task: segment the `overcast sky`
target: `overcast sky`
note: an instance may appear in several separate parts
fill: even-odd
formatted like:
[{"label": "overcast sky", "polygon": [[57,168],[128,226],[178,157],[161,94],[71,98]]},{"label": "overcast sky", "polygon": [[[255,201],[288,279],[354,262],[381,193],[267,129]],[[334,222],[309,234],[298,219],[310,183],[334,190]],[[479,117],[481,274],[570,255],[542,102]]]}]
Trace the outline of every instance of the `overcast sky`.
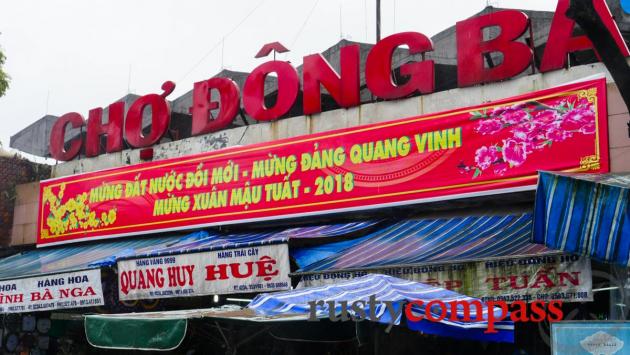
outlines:
[{"label": "overcast sky", "polygon": [[[241,0],[223,1],[201,0],[92,0],[88,1],[30,0],[2,1],[0,8],[0,46],[8,58],[4,68],[12,78],[10,90],[0,100],[0,142],[8,148],[9,137],[47,114],[60,115],[74,110],[86,116],[89,109],[109,105],[129,92],[138,94],[157,93],[163,80],[174,80],[178,86],[170,97],[170,101],[190,90],[194,82],[211,77],[223,68],[247,72],[266,60],[252,58],[263,44],[278,40],[292,51],[285,56],[278,57],[300,65],[304,55],[321,52],[343,38],[356,41],[375,42],[375,0]],[[489,3],[497,7],[543,10],[555,10],[556,0],[444,0],[440,1],[416,0],[382,0],[382,36],[403,31],[418,31],[430,36],[481,10]]]}]

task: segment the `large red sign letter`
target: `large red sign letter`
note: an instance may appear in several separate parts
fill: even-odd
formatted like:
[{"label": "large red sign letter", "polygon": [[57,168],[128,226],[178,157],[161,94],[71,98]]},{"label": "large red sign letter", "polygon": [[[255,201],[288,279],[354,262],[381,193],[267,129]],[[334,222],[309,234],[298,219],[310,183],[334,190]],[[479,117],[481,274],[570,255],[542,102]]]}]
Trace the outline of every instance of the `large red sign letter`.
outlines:
[{"label": "large red sign letter", "polygon": [[[175,89],[175,84],[167,80],[162,86],[164,93],[160,95],[156,94],[151,94],[143,96],[136,100],[129,108],[125,122],[125,128],[126,140],[129,145],[136,148],[149,146],[155,144],[167,131],[170,121],[170,107],[166,97]],[[151,106],[151,130],[149,134],[145,136],[142,125],[144,111],[147,106]]]},{"label": "large red sign letter", "polygon": [[321,112],[321,95],[320,84],[324,86],[338,105],[345,108],[355,106],[360,104],[360,98],[359,91],[360,87],[359,58],[359,45],[352,45],[341,48],[340,55],[340,75],[334,70],[321,54],[315,54],[304,57],[303,68],[303,87],[304,99],[303,106],[304,114],[311,114]]},{"label": "large red sign letter", "polygon": [[[294,67],[287,62],[281,61],[271,61],[263,64],[254,69],[247,78],[244,84],[243,93],[243,106],[248,114],[257,120],[264,121],[277,119],[287,113],[293,105],[297,96],[299,88],[299,81],[297,73]],[[277,98],[274,107],[267,107],[264,100],[265,96],[264,89],[266,76],[274,72],[277,74]]]},{"label": "large red sign letter", "polygon": [[[528,25],[528,18],[524,13],[514,10],[503,10],[461,21],[456,24],[458,71],[458,83],[460,87],[469,86],[481,83],[503,80],[519,74],[529,66],[533,55],[530,47],[524,43],[515,41],[524,33]],[[503,62],[495,67],[485,69],[484,62],[484,55],[493,52],[501,52],[503,56]],[[496,26],[500,27],[500,34],[495,38],[487,41],[483,40],[483,28]]]},{"label": "large red sign letter", "polygon": [[[539,71],[544,72],[559,69],[565,67],[568,53],[590,49],[594,49],[590,40],[585,35],[577,36],[572,36],[575,25],[575,21],[565,16],[570,4],[568,0],[558,0],[558,5],[551,26],[548,39],[540,66]],[[593,4],[600,18],[613,37],[624,56],[630,56],[630,53],[625,43],[605,1],[603,0],[593,0]]]},{"label": "large red sign letter", "polygon": [[401,75],[409,77],[408,81],[401,85],[394,83],[392,76],[392,56],[394,52],[399,46],[406,45],[409,47],[409,54],[418,54],[433,50],[432,41],[421,33],[413,32],[403,32],[386,37],[378,42],[371,50],[367,57],[365,73],[367,86],[374,95],[384,99],[395,99],[408,96],[416,92],[423,93],[430,93],[434,91],[434,62],[429,60],[418,62],[407,63],[400,66],[400,71]]},{"label": "large red sign letter", "polygon": [[[235,82],[228,78],[217,77],[195,83],[193,91],[193,101],[189,111],[192,115],[192,126],[191,135],[194,136],[217,131],[227,127],[233,120],[239,110],[239,105],[240,91]],[[216,88],[220,97],[220,107],[219,102],[211,101],[211,90]],[[216,118],[211,118],[211,110],[220,109]]]},{"label": "large red sign letter", "polygon": [[67,125],[70,124],[72,128],[78,128],[84,126],[85,122],[84,118],[78,113],[72,112],[63,115],[55,122],[51,130],[49,150],[52,158],[57,160],[68,161],[74,158],[80,151],[82,143],[81,137],[76,137],[71,140],[69,149],[65,150],[65,133]]},{"label": "large red sign letter", "polygon": [[122,150],[123,146],[123,127],[125,102],[116,102],[108,106],[108,121],[105,125],[102,121],[103,111],[102,107],[90,110],[88,118],[86,142],[85,152],[86,156],[91,157],[96,156],[100,154],[100,137],[106,134],[106,152],[109,153]]}]

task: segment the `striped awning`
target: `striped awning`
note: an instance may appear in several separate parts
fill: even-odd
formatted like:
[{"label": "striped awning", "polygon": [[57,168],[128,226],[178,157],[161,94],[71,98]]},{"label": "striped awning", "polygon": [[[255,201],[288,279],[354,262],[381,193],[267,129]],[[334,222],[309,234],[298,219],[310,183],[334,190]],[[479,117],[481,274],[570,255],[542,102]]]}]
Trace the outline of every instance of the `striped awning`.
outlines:
[{"label": "striped awning", "polygon": [[237,248],[286,242],[286,238],[282,237],[277,237],[272,233],[251,233],[229,234],[223,234],[212,231],[201,231],[173,240],[161,244],[139,249],[133,254],[129,255],[124,258],[139,258],[170,255],[206,251],[219,250],[231,248]]},{"label": "striped awning", "polygon": [[587,255],[597,260],[630,267],[630,173],[620,174],[564,174],[540,172],[537,189],[533,235],[533,241],[555,249],[582,255]]},{"label": "striped awning", "polygon": [[[247,307],[266,317],[290,314],[311,314],[311,302],[324,301],[315,307],[317,318],[327,318],[333,315],[340,315],[342,311],[342,301],[346,301],[348,315],[390,324],[400,324],[403,317],[405,304],[410,301],[423,301],[422,305],[414,304],[412,310],[414,317],[420,316],[425,319],[414,321],[407,319],[407,326],[412,329],[432,334],[468,339],[513,342],[513,333],[514,325],[512,321],[495,322],[497,333],[483,333],[488,327],[488,306],[483,304],[480,318],[475,307],[471,307],[470,321],[463,321],[463,308],[457,307],[457,314],[451,314],[451,307],[446,307],[446,317],[434,323],[426,320],[427,311],[431,313],[433,319],[440,318],[442,310],[439,306],[428,309],[424,306],[432,301],[453,302],[451,301],[470,302],[477,299],[459,294],[450,290],[379,274],[370,274],[359,278],[331,285],[280,292],[259,294]],[[350,306],[356,301],[364,301],[359,305],[365,312],[365,316],[355,313],[355,308]],[[497,307],[491,310],[494,319],[500,319],[503,311]],[[381,303],[373,302],[374,308],[370,309],[370,298]],[[371,319],[370,314],[374,314],[377,319]],[[391,306],[382,302],[388,301]]]},{"label": "striped awning", "polygon": [[96,243],[68,246],[51,247],[25,251],[5,258],[0,259],[0,280],[59,273],[111,266],[121,259],[135,258],[234,248],[286,242],[290,239],[333,237],[357,232],[374,226],[378,221],[357,222],[282,229],[264,232],[222,234],[214,231],[200,231],[185,235],[156,236],[144,238],[132,238]]},{"label": "striped awning", "polygon": [[366,221],[364,222],[357,222],[323,225],[300,227],[260,232],[220,233],[212,231],[204,231],[191,234],[175,240],[170,240],[161,244],[138,249],[135,253],[125,258],[138,258],[217,250],[232,248],[241,248],[268,244],[285,243],[293,239],[305,239],[335,237],[353,233],[370,228],[380,222],[376,221]]},{"label": "striped awning", "polygon": [[114,265],[118,258],[134,254],[137,250],[158,245],[179,239],[180,236],[170,236],[120,240],[62,247],[51,247],[25,251],[0,260],[0,280],[12,279],[82,270]]},{"label": "striped awning", "polygon": [[[547,247],[530,242],[532,223],[532,214],[526,213],[518,215],[475,216],[401,221],[358,239],[298,250],[294,254],[301,268],[297,273],[333,271],[355,269],[360,270],[396,266],[418,265],[437,262],[441,263],[475,261],[493,257],[523,256],[554,252]],[[317,253],[325,255],[321,260],[308,264]]]}]

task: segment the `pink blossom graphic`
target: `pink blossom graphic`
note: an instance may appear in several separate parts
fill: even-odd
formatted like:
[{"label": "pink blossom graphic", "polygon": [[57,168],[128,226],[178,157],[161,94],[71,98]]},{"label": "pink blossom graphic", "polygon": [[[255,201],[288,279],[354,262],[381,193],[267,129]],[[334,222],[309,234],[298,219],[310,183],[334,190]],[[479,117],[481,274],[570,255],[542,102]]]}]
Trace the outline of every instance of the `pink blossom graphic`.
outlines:
[{"label": "pink blossom graphic", "polygon": [[531,135],[533,130],[531,126],[529,125],[518,125],[513,127],[511,131],[513,134],[513,138],[519,141],[528,141],[532,139]]},{"label": "pink blossom graphic", "polygon": [[561,128],[559,124],[555,123],[547,126],[547,128],[545,132],[545,138],[554,142],[561,142],[572,136],[571,132],[565,130]]},{"label": "pink blossom graphic", "polygon": [[462,173],[473,173],[473,179],[491,168],[495,175],[503,175],[511,168],[523,165],[529,156],[545,149],[556,143],[564,142],[579,134],[590,135],[596,132],[594,104],[584,98],[579,99],[575,97],[549,100],[544,103],[533,101],[486,110],[471,112],[471,120],[478,120],[475,132],[482,135],[496,136],[501,145],[482,146],[475,151],[474,160],[475,164],[471,166],[461,162],[458,166]]},{"label": "pink blossom graphic", "polygon": [[483,146],[478,148],[475,154],[475,161],[478,167],[482,170],[489,168],[500,156],[498,152],[494,146],[489,147]]},{"label": "pink blossom graphic", "polygon": [[583,97],[581,99],[580,97],[574,105],[575,106],[590,106],[592,105],[589,100]]},{"label": "pink blossom graphic", "polygon": [[569,111],[563,115],[561,125],[563,129],[571,131],[576,130],[580,130],[582,126],[586,125],[592,122],[594,123],[595,119],[594,113],[592,109],[588,107],[578,107],[574,109]]},{"label": "pink blossom graphic", "polygon": [[507,170],[509,166],[508,165],[508,164],[502,161],[494,165],[494,173],[497,175],[503,175]]},{"label": "pink blossom graphic", "polygon": [[520,104],[516,104],[509,106],[497,107],[492,110],[491,115],[494,116],[499,116],[505,113],[511,113],[516,111],[520,111],[525,105],[524,103],[518,103]]},{"label": "pink blossom graphic", "polygon": [[560,116],[556,110],[544,110],[536,113],[534,116],[535,121],[538,122],[545,124],[548,124],[553,122],[560,118]]},{"label": "pink blossom graphic", "polygon": [[594,122],[589,122],[582,126],[579,131],[583,134],[591,134],[595,133],[596,129],[596,126]]},{"label": "pink blossom graphic", "polygon": [[483,135],[493,134],[499,131],[503,128],[503,124],[497,119],[486,119],[488,120],[483,120],[479,122],[476,128],[477,132],[482,134]]},{"label": "pink blossom graphic", "polygon": [[507,111],[503,113],[500,117],[501,121],[507,124],[513,125],[518,124],[527,119],[528,119],[529,115],[526,111],[522,110],[516,110],[512,111]]},{"label": "pink blossom graphic", "polygon": [[512,167],[521,166],[525,161],[527,157],[527,148],[525,142],[518,142],[512,139],[504,140],[504,142],[502,149],[503,156],[503,160],[508,163]]}]

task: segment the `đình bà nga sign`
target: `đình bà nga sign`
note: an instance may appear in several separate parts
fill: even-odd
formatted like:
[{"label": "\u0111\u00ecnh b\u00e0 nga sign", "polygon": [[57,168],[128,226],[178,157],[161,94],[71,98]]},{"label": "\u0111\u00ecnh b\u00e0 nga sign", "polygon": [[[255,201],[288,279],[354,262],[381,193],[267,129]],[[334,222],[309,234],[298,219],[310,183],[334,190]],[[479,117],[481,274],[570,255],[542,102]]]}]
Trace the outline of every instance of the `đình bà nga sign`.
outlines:
[{"label": "\u0111\u00ecnh b\u00e0 nga sign", "polygon": [[241,293],[262,292],[290,289],[290,280],[288,275],[290,270],[287,244],[276,244],[187,254],[152,257],[118,261],[119,299],[124,300],[147,299]]},{"label": "\u0111\u00ecnh b\u00e0 nga sign", "polygon": [[104,301],[101,281],[100,268],[82,271],[17,279],[0,281],[0,313],[21,313],[87,307],[103,305]]},{"label": "\u0111\u00ecnh b\u00e0 nga sign", "polygon": [[573,172],[605,172],[609,170],[605,79],[598,79],[535,92],[482,105],[433,114],[309,135],[165,160],[41,181],[38,246],[198,227],[341,212],[534,189],[538,170]]},{"label": "\u0111\u00ecnh b\u00e0 nga sign", "polygon": [[564,302],[584,302],[593,300],[591,263],[589,258],[574,255],[543,255],[532,257],[496,259],[486,261],[382,268],[368,271],[341,271],[300,275],[301,280],[297,288],[321,286],[345,281],[371,273],[383,274],[444,288],[486,301],[504,301],[508,302],[521,301],[527,302],[560,300]]}]

